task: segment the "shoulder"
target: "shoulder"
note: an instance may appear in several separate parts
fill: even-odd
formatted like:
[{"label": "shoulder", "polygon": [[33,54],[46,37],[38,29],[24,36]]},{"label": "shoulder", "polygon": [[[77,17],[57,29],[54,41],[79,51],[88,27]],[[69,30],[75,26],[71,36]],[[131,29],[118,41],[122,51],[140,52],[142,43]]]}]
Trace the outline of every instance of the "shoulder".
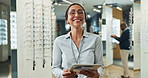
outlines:
[{"label": "shoulder", "polygon": [[88,36],[89,40],[90,41],[96,45],[97,46],[103,45],[102,44],[102,40],[100,36],[98,34],[88,33],[89,37]]},{"label": "shoulder", "polygon": [[130,28],[128,27],[124,30],[127,32],[131,31],[130,30]]},{"label": "shoulder", "polygon": [[130,29],[128,28],[122,33],[128,33],[126,34],[130,33]]},{"label": "shoulder", "polygon": [[66,35],[63,35],[56,37],[57,38],[53,41],[56,43],[58,43],[62,41],[66,38]]},{"label": "shoulder", "polygon": [[99,38],[101,38],[99,35],[87,32],[88,37]]},{"label": "shoulder", "polygon": [[101,37],[99,35],[87,32],[86,34],[89,39],[94,40],[98,40],[96,41],[101,40]]}]

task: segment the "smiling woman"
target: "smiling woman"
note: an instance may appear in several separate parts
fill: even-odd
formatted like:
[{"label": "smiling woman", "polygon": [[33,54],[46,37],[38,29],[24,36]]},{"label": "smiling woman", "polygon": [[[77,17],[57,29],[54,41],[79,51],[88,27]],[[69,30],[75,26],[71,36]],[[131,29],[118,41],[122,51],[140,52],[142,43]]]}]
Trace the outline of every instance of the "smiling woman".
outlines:
[{"label": "smiling woman", "polygon": [[[65,15],[66,21],[70,26],[71,30],[70,32],[69,32],[65,35],[60,36],[55,39],[53,49],[53,54],[52,71],[56,78],[86,78],[90,77],[93,78],[97,78],[100,76],[102,76],[103,70],[103,63],[102,48],[102,44],[101,39],[99,36],[99,35],[89,33],[85,31],[84,32],[83,26],[85,22],[86,18],[85,10],[84,9],[80,4],[76,3],[72,4],[71,4],[66,11]],[[82,70],[78,73],[74,72],[75,71],[70,71],[70,67],[74,64],[92,64],[90,65],[97,64],[101,66],[96,70],[89,70],[91,69],[86,70]]]}]

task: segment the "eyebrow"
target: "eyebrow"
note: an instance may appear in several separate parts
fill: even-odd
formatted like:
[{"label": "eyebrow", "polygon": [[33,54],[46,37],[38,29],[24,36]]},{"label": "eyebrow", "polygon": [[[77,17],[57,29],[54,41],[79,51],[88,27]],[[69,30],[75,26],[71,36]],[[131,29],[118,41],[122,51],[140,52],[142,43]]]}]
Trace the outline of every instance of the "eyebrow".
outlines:
[{"label": "eyebrow", "polygon": [[[76,11],[81,11],[82,10],[83,12],[83,9],[79,9]],[[72,10],[68,10],[71,11],[75,11],[75,9],[70,9]]]}]

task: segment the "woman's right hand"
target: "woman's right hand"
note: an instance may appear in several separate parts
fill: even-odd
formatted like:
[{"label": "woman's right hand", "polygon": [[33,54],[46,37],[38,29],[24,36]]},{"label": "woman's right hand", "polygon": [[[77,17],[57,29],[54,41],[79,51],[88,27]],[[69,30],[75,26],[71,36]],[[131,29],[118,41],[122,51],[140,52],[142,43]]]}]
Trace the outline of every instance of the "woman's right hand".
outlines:
[{"label": "woman's right hand", "polygon": [[66,78],[75,78],[76,76],[76,72],[72,72],[67,69],[66,68],[62,74],[63,77]]}]

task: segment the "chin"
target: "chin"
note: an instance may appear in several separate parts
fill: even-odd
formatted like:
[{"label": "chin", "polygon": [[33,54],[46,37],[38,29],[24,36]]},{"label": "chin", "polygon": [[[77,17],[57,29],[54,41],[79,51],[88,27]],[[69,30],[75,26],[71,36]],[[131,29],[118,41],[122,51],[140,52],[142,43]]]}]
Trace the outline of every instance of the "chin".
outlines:
[{"label": "chin", "polygon": [[73,27],[76,29],[79,29],[81,26],[80,25],[78,26],[74,25]]}]

